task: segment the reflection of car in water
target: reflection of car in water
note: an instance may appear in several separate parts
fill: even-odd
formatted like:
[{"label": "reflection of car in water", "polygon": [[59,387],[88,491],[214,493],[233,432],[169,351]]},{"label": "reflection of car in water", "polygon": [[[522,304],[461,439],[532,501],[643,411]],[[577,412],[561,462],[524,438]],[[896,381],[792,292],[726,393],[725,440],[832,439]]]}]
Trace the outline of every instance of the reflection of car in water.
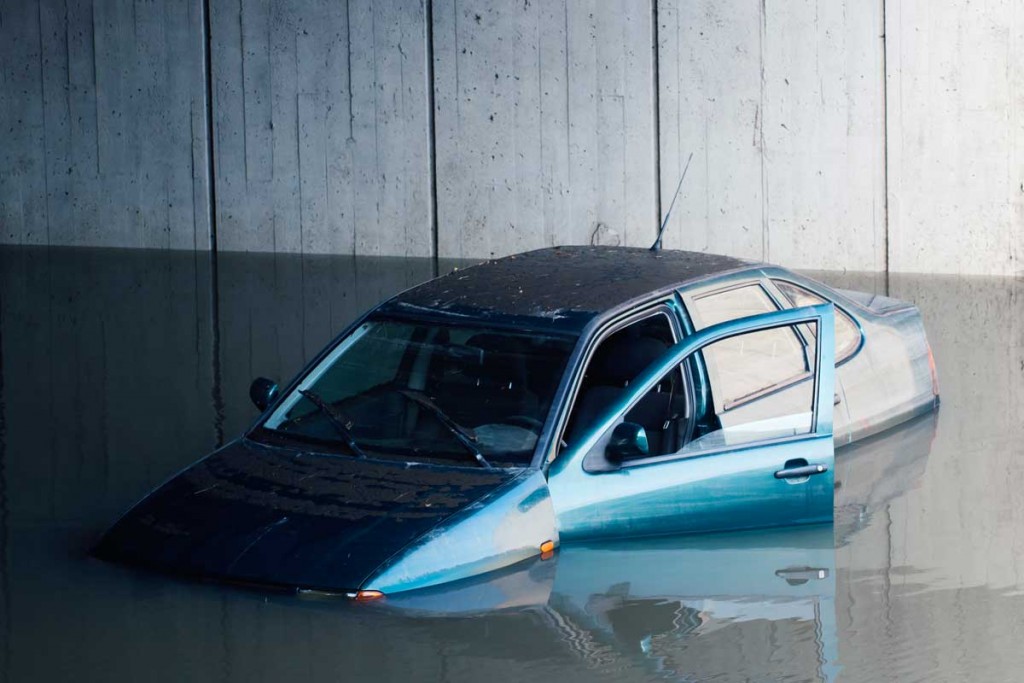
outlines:
[{"label": "reflection of car in water", "polygon": [[836,461],[835,534],[837,547],[846,544],[855,532],[865,527],[874,513],[915,486],[925,469],[936,431],[937,414],[933,412],[917,418],[898,428],[855,443],[840,450]]},{"label": "reflection of car in water", "polygon": [[473,580],[393,596],[385,603],[389,608],[420,615],[457,616],[495,609],[533,609],[559,642],[593,670],[613,671],[623,666],[639,666],[669,677],[699,677],[728,670],[774,680],[790,675],[818,672],[820,678],[833,679],[838,654],[834,607],[835,573],[832,529],[827,525],[790,529],[567,545],[550,561],[534,560],[512,572],[499,573],[492,581]]},{"label": "reflection of car in water", "polygon": [[[552,623],[566,644],[587,644],[598,659],[641,658],[658,672],[702,678],[727,670],[775,680],[796,672],[818,671],[829,679],[838,657],[834,610],[835,574],[831,529],[819,526],[795,530],[745,532],[708,537],[688,537],[569,549],[559,557],[559,571],[549,606],[559,615]],[[779,641],[785,643],[786,652],[777,652]]]},{"label": "reflection of car in water", "polygon": [[385,604],[404,612],[438,617],[533,608],[562,644],[593,669],[614,670],[631,661],[669,678],[703,679],[727,670],[742,678],[743,671],[758,679],[835,679],[839,644],[835,620],[835,549],[865,525],[872,514],[916,486],[926,466],[935,431],[936,415],[928,414],[904,426],[843,449],[837,468],[837,507],[835,527],[823,526],[629,541],[566,544],[551,561],[534,561],[494,575],[392,596]]},{"label": "reflection of car in water", "polygon": [[190,467],[139,503],[106,534],[97,550],[102,557],[171,572],[283,587],[342,592],[367,597],[418,589],[487,572],[545,553],[567,540],[662,535],[798,525],[831,521],[833,512],[833,444],[844,445],[933,409],[939,394],[919,313],[912,305],[881,297],[834,290],[781,268],[707,254],[631,249],[572,247],[537,251],[468,268],[404,292],[357,320],[281,393],[269,379],[253,383],[252,397],[265,412],[245,436]]}]

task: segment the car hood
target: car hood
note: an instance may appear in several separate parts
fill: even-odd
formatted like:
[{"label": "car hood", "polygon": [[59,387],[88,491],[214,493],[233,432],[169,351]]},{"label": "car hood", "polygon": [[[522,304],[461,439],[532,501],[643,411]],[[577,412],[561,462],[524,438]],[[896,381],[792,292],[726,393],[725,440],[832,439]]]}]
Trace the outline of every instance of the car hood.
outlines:
[{"label": "car hood", "polygon": [[377,567],[440,523],[520,475],[524,470],[484,470],[431,466],[302,452],[241,440],[223,448],[182,472],[138,503],[105,534],[95,551],[103,559],[180,574],[285,587],[345,591],[357,590]]}]

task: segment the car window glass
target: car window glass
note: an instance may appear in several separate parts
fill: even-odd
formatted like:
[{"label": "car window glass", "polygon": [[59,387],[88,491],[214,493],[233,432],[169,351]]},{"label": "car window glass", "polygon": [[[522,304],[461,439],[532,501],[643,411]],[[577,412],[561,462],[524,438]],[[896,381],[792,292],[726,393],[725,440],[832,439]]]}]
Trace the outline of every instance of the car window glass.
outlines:
[{"label": "car window glass", "polygon": [[[839,362],[853,354],[860,344],[861,334],[857,326],[844,311],[837,308],[835,312],[835,329],[836,361]],[[789,282],[780,280],[772,280],[779,289],[790,301],[794,307],[801,307],[821,304],[827,302],[824,298],[804,288]]]},{"label": "car window glass", "polygon": [[356,333],[359,341],[351,345],[347,353],[341,355],[328,372],[324,373],[317,383],[317,392],[326,399],[335,402],[357,395],[375,386],[392,381],[396,378],[402,360],[410,348],[410,338],[414,330],[413,326],[390,323],[376,324],[366,323]]},{"label": "car window glass", "polygon": [[[599,343],[589,361],[562,438],[570,446],[584,438],[596,421],[618,400],[625,396],[630,382],[649,365],[663,355],[676,341],[667,313],[661,312],[625,326]],[[661,395],[656,399],[641,402],[627,417],[651,428],[649,438],[660,446],[661,430],[655,428],[669,420],[674,413],[682,411],[682,382],[677,373],[669,377],[654,390]]]},{"label": "car window glass", "polygon": [[[767,440],[809,434],[814,423],[814,373],[805,373],[804,379],[789,385],[780,390],[756,397],[735,408],[720,409],[709,406],[702,415],[697,415],[691,428],[685,415],[677,415],[677,433],[681,434],[679,442],[670,447],[657,448],[652,441],[647,456],[635,456],[632,460],[642,460],[659,455],[690,456]],[[700,352],[707,358],[732,358],[743,364],[746,372],[756,373],[758,361],[747,362],[735,353],[737,349],[761,347],[763,338],[762,332],[750,332],[706,345]],[[682,371],[689,373],[688,360],[664,377],[658,386],[670,383],[671,376]],[[784,326],[781,331],[793,334],[795,326]],[[637,422],[627,413],[622,422]],[[629,412],[633,412],[652,394],[649,394]],[[712,394],[719,386],[712,383]],[[752,384],[761,384],[764,380],[755,380]],[[682,436],[682,430],[693,430]],[[803,355],[796,351],[795,356]]]},{"label": "car window glass", "polygon": [[[814,372],[804,369],[804,354],[800,345],[776,344],[765,332],[785,333],[781,338],[788,340],[795,337],[795,326],[789,325],[769,330],[750,332],[715,342],[703,348],[701,352],[708,363],[713,404],[698,418],[693,437],[683,450],[695,452],[767,439],[809,433],[812,423]],[[720,397],[721,392],[732,392],[732,399]]]},{"label": "car window glass", "polygon": [[694,301],[699,319],[698,328],[708,327],[723,322],[735,319],[779,310],[760,284],[752,284],[702,296]]},{"label": "car window glass", "polygon": [[[782,384],[792,381],[808,372],[813,354],[807,353],[804,342],[791,326],[764,330],[726,339],[705,349],[702,355],[710,375],[716,410],[725,410],[754,395]],[[775,311],[776,307],[763,288],[755,284],[716,293],[696,299],[694,303],[701,328],[734,319]]]},{"label": "car window glass", "polygon": [[530,463],[575,338],[529,331],[511,331],[474,325],[433,323],[413,320],[371,319],[356,329],[311,370],[262,425],[282,435],[321,442],[340,442],[346,430],[361,449],[377,456],[413,461],[473,463],[473,449],[495,465],[523,466]]}]

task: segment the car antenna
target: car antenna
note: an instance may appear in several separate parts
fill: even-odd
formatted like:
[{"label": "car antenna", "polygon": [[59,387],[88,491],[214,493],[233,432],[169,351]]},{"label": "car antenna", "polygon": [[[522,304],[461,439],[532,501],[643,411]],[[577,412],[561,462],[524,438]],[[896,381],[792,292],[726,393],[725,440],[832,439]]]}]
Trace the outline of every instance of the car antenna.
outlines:
[{"label": "car antenna", "polygon": [[662,246],[662,236],[669,220],[670,215],[686,175],[689,166],[692,159],[693,153],[691,152],[684,167],[681,177],[669,208],[661,225],[656,239],[650,250],[654,252],[660,251]]}]

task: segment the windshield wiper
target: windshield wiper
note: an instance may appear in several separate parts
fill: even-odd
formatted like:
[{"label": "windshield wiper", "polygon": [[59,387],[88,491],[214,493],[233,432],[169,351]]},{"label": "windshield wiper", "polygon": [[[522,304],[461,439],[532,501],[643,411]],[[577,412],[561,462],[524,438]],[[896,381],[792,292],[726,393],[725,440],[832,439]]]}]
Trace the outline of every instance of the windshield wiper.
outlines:
[{"label": "windshield wiper", "polygon": [[483,467],[492,467],[475,444],[476,436],[450,418],[445,412],[426,396],[419,392],[407,389],[397,389],[401,394],[424,408],[438,419],[473,456],[476,461]]},{"label": "windshield wiper", "polygon": [[367,458],[366,454],[358,445],[349,427],[350,423],[340,411],[332,405],[324,400],[320,395],[311,390],[300,388],[299,393],[315,405],[319,410],[325,414],[333,427],[343,438],[345,443],[352,453],[360,458]]}]

